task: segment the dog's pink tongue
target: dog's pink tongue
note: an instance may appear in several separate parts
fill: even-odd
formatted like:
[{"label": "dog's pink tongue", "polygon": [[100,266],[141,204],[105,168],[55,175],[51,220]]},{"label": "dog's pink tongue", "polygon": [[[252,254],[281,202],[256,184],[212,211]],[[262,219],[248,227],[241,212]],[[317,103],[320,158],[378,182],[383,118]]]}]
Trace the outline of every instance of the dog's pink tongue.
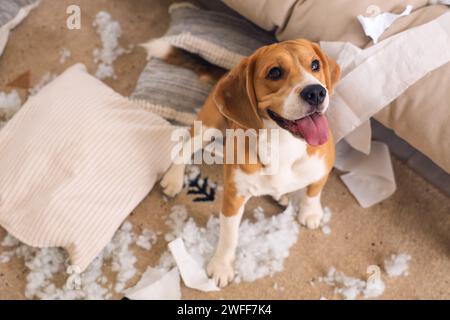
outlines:
[{"label": "dog's pink tongue", "polygon": [[327,118],[323,115],[318,114],[314,114],[314,115],[306,117],[295,122],[294,128],[292,128],[293,133],[300,134],[304,138],[309,145],[313,146],[317,146],[325,144],[328,140],[328,123]]}]

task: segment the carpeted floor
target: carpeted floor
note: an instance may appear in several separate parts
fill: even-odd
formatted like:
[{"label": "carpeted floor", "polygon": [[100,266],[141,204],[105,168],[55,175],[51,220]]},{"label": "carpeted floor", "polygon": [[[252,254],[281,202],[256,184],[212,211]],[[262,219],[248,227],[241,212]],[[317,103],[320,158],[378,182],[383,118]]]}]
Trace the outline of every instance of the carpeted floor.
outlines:
[{"label": "carpeted floor", "polygon": [[[320,231],[310,231],[302,228],[298,241],[291,249],[289,258],[285,260],[285,270],[273,276],[250,283],[234,284],[219,292],[207,294],[182,287],[183,299],[304,299],[335,298],[332,288],[317,282],[317,278],[324,275],[331,266],[354,277],[366,278],[366,267],[375,264],[382,265],[383,259],[393,253],[409,253],[412,257],[409,276],[392,279],[382,275],[387,287],[382,299],[450,299],[450,199],[418,176],[400,161],[394,159],[394,168],[399,189],[391,198],[369,209],[362,209],[348,192],[335,171],[325,190],[323,198],[324,205],[331,208],[333,215],[330,225],[332,234],[326,236]],[[4,55],[0,59],[0,91],[5,89],[6,84],[25,72],[30,71],[33,85],[47,72],[58,74],[74,62],[84,62],[92,72],[95,66],[92,57],[92,50],[99,45],[99,38],[91,24],[94,17],[101,10],[108,11],[123,27],[122,45],[126,47],[130,44],[135,45],[132,52],[121,57],[115,63],[117,79],[105,81],[121,94],[126,95],[132,92],[140,72],[146,63],[144,50],[136,45],[163,34],[168,24],[167,8],[171,1],[159,0],[76,0],[43,0],[42,4],[13,32]],[[157,186],[133,213],[130,218],[136,228],[147,228],[164,232],[167,228],[163,218],[174,204],[184,204],[199,224],[204,224],[210,215],[218,213],[220,205],[220,191],[214,202],[197,203],[185,191],[174,200],[167,202],[162,199],[160,190]],[[23,299],[27,270],[22,261],[15,259],[9,263],[0,265],[0,299]],[[143,271],[150,265],[154,265],[166,248],[166,243],[162,239],[148,252],[136,251],[138,270]],[[66,6],[74,3],[80,5],[82,12],[82,30],[69,32],[66,27]],[[258,205],[265,207],[267,215],[277,213],[282,210],[267,199],[253,199],[247,207],[247,211]],[[221,167],[202,167],[202,174],[221,184]],[[60,64],[59,60],[61,48],[69,48],[72,54],[65,64]],[[4,231],[0,229],[0,240],[5,235]],[[285,290],[274,289],[275,284]]]}]

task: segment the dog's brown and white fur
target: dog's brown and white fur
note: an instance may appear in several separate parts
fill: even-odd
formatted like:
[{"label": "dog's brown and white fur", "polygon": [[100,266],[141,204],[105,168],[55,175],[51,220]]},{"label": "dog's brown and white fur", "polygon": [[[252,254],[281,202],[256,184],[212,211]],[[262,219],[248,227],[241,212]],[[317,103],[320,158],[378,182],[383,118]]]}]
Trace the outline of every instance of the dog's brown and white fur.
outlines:
[{"label": "dog's brown and white fur", "polygon": [[[335,153],[333,140],[330,132],[326,142],[315,146],[309,145],[305,140],[289,131],[277,121],[295,121],[309,116],[314,112],[322,114],[326,112],[333,89],[340,76],[340,70],[336,62],[325,55],[318,45],[305,40],[297,40],[284,42],[261,48],[244,60],[220,80],[199,113],[198,118],[205,128],[230,129],[244,129],[279,128],[279,152],[281,156],[279,162],[279,170],[274,174],[264,174],[268,168],[262,164],[224,164],[224,187],[222,209],[220,217],[220,236],[218,245],[214,256],[208,265],[207,272],[220,287],[226,286],[234,277],[233,262],[238,241],[238,231],[246,202],[253,196],[271,195],[282,204],[287,205],[286,195],[306,188],[299,209],[298,218],[300,223],[312,229],[319,227],[323,213],[320,199],[322,190],[333,167]],[[182,190],[185,165],[173,164],[160,182],[165,194],[172,197]],[[301,94],[305,89],[315,85],[324,88],[326,94],[316,103],[312,103]],[[202,138],[191,136],[192,140]]]}]

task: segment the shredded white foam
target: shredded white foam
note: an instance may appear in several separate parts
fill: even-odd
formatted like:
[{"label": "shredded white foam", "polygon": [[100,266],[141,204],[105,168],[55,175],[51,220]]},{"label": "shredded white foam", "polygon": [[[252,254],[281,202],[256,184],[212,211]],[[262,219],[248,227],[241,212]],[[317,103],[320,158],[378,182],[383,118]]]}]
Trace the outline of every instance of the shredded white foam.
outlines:
[{"label": "shredded white foam", "polygon": [[151,230],[145,229],[144,229],[141,235],[138,236],[136,240],[136,245],[148,251],[151,250],[152,246],[156,243],[158,237],[156,233]]},{"label": "shredded white foam", "polygon": [[283,292],[285,289],[284,287],[279,285],[278,283],[274,283],[273,288],[274,290]]},{"label": "shredded white foam", "polygon": [[[290,205],[285,211],[275,216],[265,217],[262,208],[257,208],[254,213],[255,221],[245,220],[241,223],[239,242],[236,254],[235,266],[236,272],[235,282],[251,282],[263,277],[272,275],[283,270],[283,262],[289,255],[289,249],[297,240],[299,231],[294,208]],[[167,242],[176,237],[182,237],[187,250],[201,266],[206,267],[214,252],[219,233],[219,218],[215,216],[210,217],[205,227],[199,227],[192,218],[187,218],[187,209],[182,206],[174,206],[166,223],[171,227],[170,237],[166,237]]]},{"label": "shredded white foam", "polygon": [[348,276],[342,272],[338,271],[333,267],[329,269],[328,274],[324,277],[320,277],[318,281],[334,287],[335,287],[335,294],[339,294],[343,299],[348,300],[353,300],[362,294],[364,298],[374,298],[379,296],[383,293],[385,289],[385,285],[381,278],[376,279],[373,281],[366,281]]},{"label": "shredded white foam", "polygon": [[1,92],[0,93],[0,118],[2,122],[5,122],[12,118],[16,112],[20,109],[22,103],[19,94],[14,90],[9,93]]},{"label": "shredded white foam", "polygon": [[330,209],[331,208],[326,207],[324,208],[324,212],[320,225],[321,229],[323,233],[323,234],[327,235],[331,234],[331,229],[329,225],[330,221],[331,221],[332,213]]},{"label": "shredded white foam", "polygon": [[[62,275],[67,278],[66,270],[68,266],[68,256],[64,250],[57,248],[36,249],[22,244],[16,239],[10,235],[6,235],[0,245],[8,250],[0,254],[0,263],[8,263],[14,256],[24,260],[25,265],[29,270],[26,280],[25,296],[30,299],[104,299],[112,298],[113,290],[118,293],[123,293],[130,280],[138,273],[135,267],[136,258],[130,247],[133,243],[139,242],[147,248],[148,244],[152,245],[156,242],[157,234],[147,229],[140,236],[133,233],[131,223],[125,222],[116,233],[111,241],[102,252],[81,275],[81,288],[77,290],[70,290],[64,285],[57,285],[58,281],[57,276]],[[108,279],[104,273],[105,269],[109,268],[115,275],[115,279]]]},{"label": "shredded white foam", "polygon": [[67,60],[67,59],[71,57],[71,52],[70,50],[66,48],[62,48],[60,51],[60,64],[64,64]]},{"label": "shredded white foam", "polygon": [[389,277],[393,277],[408,276],[409,272],[409,263],[411,259],[411,256],[407,254],[400,254],[396,255],[392,254],[389,258],[385,259],[384,264],[384,268],[386,272]]},{"label": "shredded white foam", "polygon": [[104,11],[102,11],[97,14],[93,24],[101,39],[102,47],[94,49],[93,54],[95,63],[99,65],[98,66],[95,76],[99,79],[116,78],[113,65],[117,58],[127,52],[125,49],[120,46],[119,39],[122,34],[122,29],[120,23],[113,20],[110,14]]},{"label": "shredded white foam", "polygon": [[184,184],[188,186],[189,182],[197,178],[200,174],[200,172],[201,172],[199,167],[194,165],[190,165],[186,167],[184,179]]},{"label": "shredded white foam", "polygon": [[12,251],[8,251],[6,252],[2,252],[4,253],[0,254],[0,264],[5,263],[11,262],[10,261],[13,256],[14,256],[14,252]]},{"label": "shredded white foam", "polygon": [[21,242],[14,237],[9,234],[7,234],[1,243],[1,246],[4,247],[14,247],[19,245],[20,243]]},{"label": "shredded white foam", "polygon": [[376,279],[373,281],[368,281],[367,280],[365,289],[363,292],[364,297],[367,298],[375,298],[380,296],[384,293],[385,289],[385,283],[379,278],[380,279]]},{"label": "shredded white foam", "polygon": [[165,222],[165,224],[169,226],[170,230],[169,232],[165,234],[165,240],[168,242],[175,240],[182,231],[184,227],[185,222],[188,217],[188,213],[186,207],[182,205],[176,205],[171,208],[171,212]]}]

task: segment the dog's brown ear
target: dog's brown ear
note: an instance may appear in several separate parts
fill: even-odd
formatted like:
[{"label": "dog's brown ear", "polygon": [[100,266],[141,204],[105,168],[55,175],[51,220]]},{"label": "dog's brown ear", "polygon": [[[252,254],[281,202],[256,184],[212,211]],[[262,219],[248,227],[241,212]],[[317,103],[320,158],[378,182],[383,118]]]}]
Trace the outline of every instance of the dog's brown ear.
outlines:
[{"label": "dog's brown ear", "polygon": [[263,127],[262,121],[258,113],[258,108],[256,95],[254,87],[254,80],[255,58],[246,58],[218,83],[213,92],[213,99],[222,115],[228,119],[234,122],[240,127],[247,129],[259,129]]},{"label": "dog's brown ear", "polygon": [[335,86],[340,79],[341,74],[341,70],[339,66],[335,60],[327,55],[323,51],[319,45],[313,42],[313,46],[316,53],[319,56],[323,63],[322,67],[325,73],[326,81],[326,85],[330,95],[332,94]]}]

